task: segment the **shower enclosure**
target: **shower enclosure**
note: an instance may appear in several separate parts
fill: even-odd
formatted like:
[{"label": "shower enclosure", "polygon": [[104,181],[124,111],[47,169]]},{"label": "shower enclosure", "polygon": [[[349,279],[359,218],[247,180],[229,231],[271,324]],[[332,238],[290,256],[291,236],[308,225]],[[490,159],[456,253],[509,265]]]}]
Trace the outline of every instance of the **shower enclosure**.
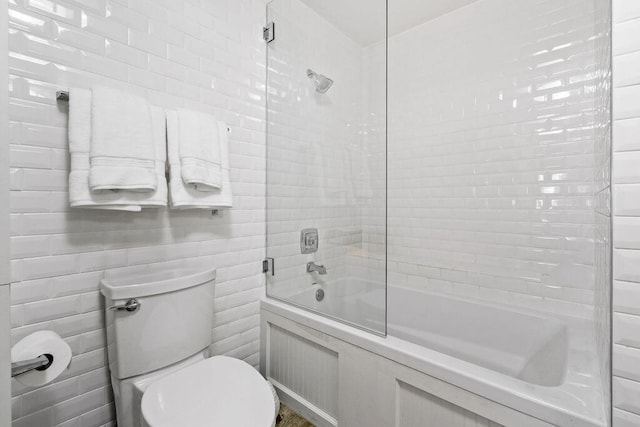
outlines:
[{"label": "shower enclosure", "polygon": [[[558,351],[552,377],[529,376],[528,370],[537,359],[513,371],[517,379],[549,387],[540,389],[541,401],[553,402],[553,387],[568,387],[575,377],[590,378],[588,395],[575,395],[587,406],[592,425],[607,425],[610,418],[610,93],[610,4],[596,0],[552,1],[467,0],[418,2],[407,0],[272,0],[267,7],[267,20],[275,24],[275,39],[267,44],[267,296],[372,332],[399,338],[483,366],[478,350],[516,342],[524,335],[540,340],[539,353]],[[505,346],[505,351],[486,359],[523,362]],[[528,322],[544,324],[549,336],[539,337]],[[488,327],[470,337],[461,333],[481,324]],[[489,368],[502,373],[511,368],[486,363]],[[458,313],[446,313],[444,307],[457,307]]]},{"label": "shower enclosure", "polygon": [[[386,199],[386,59],[386,4],[384,0],[367,1],[365,14],[360,17],[355,37],[348,20],[342,19],[345,6],[354,15],[360,5],[351,2],[304,0],[275,0],[267,6],[267,20],[274,23],[274,40],[268,43],[267,68],[267,254],[269,258],[268,295],[380,334],[386,333],[386,247],[385,243]],[[338,294],[342,301],[352,301],[349,307],[331,303]]]}]

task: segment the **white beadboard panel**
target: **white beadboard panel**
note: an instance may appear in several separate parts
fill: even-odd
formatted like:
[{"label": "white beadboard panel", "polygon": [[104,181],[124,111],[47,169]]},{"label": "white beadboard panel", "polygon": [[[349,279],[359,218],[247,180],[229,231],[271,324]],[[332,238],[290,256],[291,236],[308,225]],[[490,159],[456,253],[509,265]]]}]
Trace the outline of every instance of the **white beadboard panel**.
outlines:
[{"label": "white beadboard panel", "polygon": [[275,325],[269,325],[269,350],[268,361],[269,359],[267,377],[276,381],[281,384],[335,418],[338,416],[338,354],[333,351],[313,342],[307,340]]},{"label": "white beadboard panel", "polygon": [[[259,363],[259,328],[258,301],[264,293],[260,262],[264,257],[265,214],[264,49],[261,30],[264,20],[265,0],[243,0],[223,2],[176,1],[122,1],[12,0],[7,3],[8,18],[9,120],[8,155],[0,158],[10,163],[10,197],[11,221],[12,272],[11,307],[14,342],[36,330],[54,329],[71,345],[74,357],[71,369],[47,387],[34,389],[13,384],[13,426],[108,426],[116,422],[105,351],[103,304],[98,285],[106,269],[164,263],[178,265],[183,259],[198,258],[218,268],[218,293],[212,308],[216,322],[212,327],[212,352],[242,358],[256,367]],[[72,86],[87,87],[102,83],[147,97],[152,103],[169,108],[186,107],[215,114],[229,124],[231,168],[235,207],[215,217],[208,211],[146,210],[138,214],[69,209],[68,204],[67,104],[55,101],[55,92]]]},{"label": "white beadboard panel", "polygon": [[640,349],[640,245],[640,235],[637,229],[640,219],[640,188],[638,184],[637,167],[640,153],[640,49],[640,8],[635,0],[613,0],[613,79],[615,88],[613,94],[613,150],[615,154],[613,158],[613,244],[614,248],[613,263],[613,275],[615,279],[613,286],[613,394],[613,427],[640,427]]},{"label": "white beadboard panel", "polygon": [[398,380],[396,399],[397,403],[396,422],[396,427],[438,427],[442,426],[453,427],[500,427],[502,426],[465,409],[443,400],[424,391]]}]

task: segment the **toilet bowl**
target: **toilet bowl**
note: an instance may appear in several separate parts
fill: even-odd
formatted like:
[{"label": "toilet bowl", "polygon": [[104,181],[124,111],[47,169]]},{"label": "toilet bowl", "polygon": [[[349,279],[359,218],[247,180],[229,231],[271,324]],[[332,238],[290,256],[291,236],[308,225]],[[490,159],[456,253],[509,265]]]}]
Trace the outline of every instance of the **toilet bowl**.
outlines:
[{"label": "toilet bowl", "polygon": [[150,426],[157,427],[190,426],[239,426],[272,427],[274,417],[274,400],[270,387],[258,372],[245,362],[225,356],[215,356],[161,378],[150,385],[143,395],[141,407],[144,421]]},{"label": "toilet bowl", "polygon": [[126,269],[107,273],[101,283],[101,291],[105,298],[109,365],[119,427],[217,426],[270,427],[274,425],[277,414],[277,400],[270,385],[252,366],[241,360],[223,356],[207,357],[212,335],[215,269],[185,263],[177,268]]}]

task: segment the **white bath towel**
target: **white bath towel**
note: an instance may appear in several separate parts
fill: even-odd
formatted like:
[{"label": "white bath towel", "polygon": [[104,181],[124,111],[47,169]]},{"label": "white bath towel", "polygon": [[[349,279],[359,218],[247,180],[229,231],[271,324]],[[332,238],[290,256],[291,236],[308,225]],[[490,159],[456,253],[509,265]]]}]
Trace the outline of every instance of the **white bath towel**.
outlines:
[{"label": "white bath towel", "polygon": [[165,166],[166,152],[164,147],[166,138],[164,111],[159,108],[152,108],[154,142],[157,148],[157,157],[154,162],[154,173],[159,184],[157,189],[152,192],[138,192],[125,190],[119,191],[105,190],[91,191],[89,187],[91,133],[91,106],[92,93],[88,90],[75,88],[70,90],[69,113],[69,146],[71,158],[71,171],[69,177],[69,194],[70,206],[77,208],[131,211],[136,212],[145,207],[167,206],[167,189],[165,175]]},{"label": "white bath towel", "polygon": [[90,171],[89,183],[91,191],[109,190],[155,191],[158,186],[155,170],[155,153],[150,106],[147,100],[139,96],[115,89],[98,86],[92,90]]},{"label": "white bath towel", "polygon": [[[178,118],[178,143],[182,178],[186,185],[194,185],[197,191],[216,191],[222,187],[221,152],[216,119],[211,115],[200,112],[180,108],[177,112]],[[169,139],[170,145],[173,140]]]},{"label": "white bath towel", "polygon": [[169,194],[171,209],[199,209],[232,208],[232,193],[229,168],[230,170],[228,147],[228,133],[226,124],[220,120],[216,124],[216,130],[218,134],[220,143],[221,161],[222,189],[214,191],[203,192],[196,189],[194,184],[186,184],[182,177],[181,162],[178,145],[170,142],[176,140],[179,131],[178,116],[175,111],[167,111],[168,158],[170,174],[169,187]]}]

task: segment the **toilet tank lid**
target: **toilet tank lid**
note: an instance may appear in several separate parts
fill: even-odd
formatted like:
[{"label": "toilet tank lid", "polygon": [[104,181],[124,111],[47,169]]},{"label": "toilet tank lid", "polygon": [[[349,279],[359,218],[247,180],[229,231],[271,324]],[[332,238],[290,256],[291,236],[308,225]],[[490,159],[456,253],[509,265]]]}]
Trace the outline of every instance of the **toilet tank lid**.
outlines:
[{"label": "toilet tank lid", "polygon": [[188,267],[175,267],[171,268],[159,267],[137,271],[107,272],[101,282],[101,291],[104,296],[112,300],[126,299],[159,294],[180,290],[199,285],[216,279],[216,268]]}]

